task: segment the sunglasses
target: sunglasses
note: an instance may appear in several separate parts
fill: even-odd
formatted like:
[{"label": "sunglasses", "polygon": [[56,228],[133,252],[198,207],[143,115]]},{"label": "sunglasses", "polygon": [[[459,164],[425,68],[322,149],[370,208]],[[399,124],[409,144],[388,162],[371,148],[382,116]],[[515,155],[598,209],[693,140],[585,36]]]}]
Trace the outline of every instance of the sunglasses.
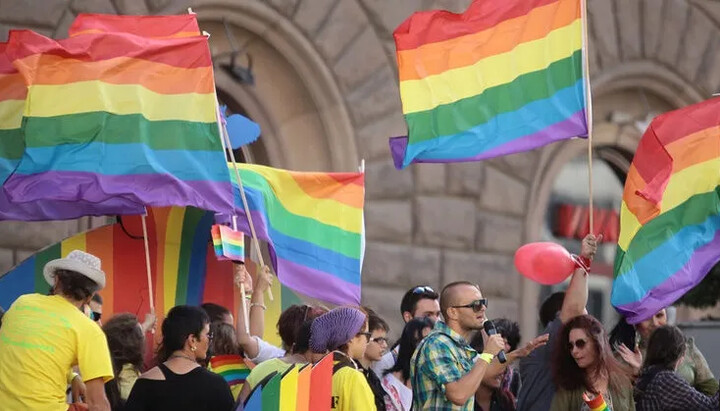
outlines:
[{"label": "sunglasses", "polygon": [[453,306],[451,307],[456,308],[470,308],[476,313],[481,311],[483,306],[486,308],[488,307],[488,299],[486,298],[482,298],[465,305]]},{"label": "sunglasses", "polygon": [[210,332],[207,334],[208,340],[212,340],[214,336],[215,335],[211,332]]},{"label": "sunglasses", "polygon": [[98,312],[92,311],[90,316],[92,320],[96,322],[100,320],[102,315],[103,314]]},{"label": "sunglasses", "polygon": [[359,336],[361,336],[359,335],[365,336],[367,341],[370,342],[371,336],[372,334],[369,332],[361,332],[356,334]]},{"label": "sunglasses", "polygon": [[388,340],[386,337],[378,337],[370,339],[370,342],[375,342],[379,344],[383,344],[383,343],[387,344]]},{"label": "sunglasses", "polygon": [[571,352],[575,346],[576,347],[580,350],[581,350],[585,347],[587,343],[585,339],[579,339],[575,341],[570,341],[568,344],[568,348]]},{"label": "sunglasses", "polygon": [[412,291],[413,294],[434,293],[436,292],[430,287],[428,286],[419,286],[415,288]]}]

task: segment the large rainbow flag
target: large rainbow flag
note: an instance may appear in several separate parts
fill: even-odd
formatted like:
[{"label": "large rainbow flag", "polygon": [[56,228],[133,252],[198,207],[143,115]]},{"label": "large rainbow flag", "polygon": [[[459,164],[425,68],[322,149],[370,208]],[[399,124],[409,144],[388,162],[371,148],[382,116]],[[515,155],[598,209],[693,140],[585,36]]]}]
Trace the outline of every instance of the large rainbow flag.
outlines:
[{"label": "large rainbow flag", "polygon": [[[285,285],[307,296],[338,304],[360,304],[362,258],[364,247],[364,173],[352,173],[295,172],[251,164],[238,164],[244,190],[256,229],[258,237],[269,244],[273,265],[280,281]],[[249,234],[250,230],[232,166],[228,165],[235,189],[235,202],[239,230]]]},{"label": "large rainbow flag", "polygon": [[155,38],[188,37],[198,36],[201,32],[195,14],[187,14],[163,16],[110,15],[106,14],[95,14],[81,13],[76,16],[68,31],[70,37],[86,34],[121,32]]},{"label": "large rainbow flag", "polygon": [[585,107],[586,80],[583,74],[581,0],[475,0],[462,15],[443,11],[426,11],[415,13],[394,31],[403,111],[408,127],[408,137],[391,138],[390,147],[397,168],[403,168],[414,162],[448,162],[475,161],[533,149],[557,141],[587,134]]},{"label": "large rainbow flag", "polygon": [[[213,302],[224,306],[237,313],[240,306],[240,292],[233,287],[233,269],[231,261],[217,261],[210,238],[210,228],[213,222],[213,213],[193,208],[172,207],[168,208],[149,208],[147,220],[155,304],[157,313],[160,318],[175,305],[184,304],[198,305],[205,302]],[[96,255],[102,259],[102,267],[106,274],[106,288],[99,293],[104,298],[103,317],[108,318],[115,313],[130,312],[142,318],[149,310],[148,292],[141,222],[140,216],[124,216],[119,222],[75,235],[42,250],[25,260],[5,274],[0,275],[0,307],[7,309],[18,296],[29,293],[46,293],[50,290],[41,271],[48,261],[66,256],[72,250],[79,249]],[[274,301],[266,303],[266,323],[264,339],[272,344],[282,346],[275,325],[282,311],[293,304],[302,304],[301,296],[275,282],[273,286]],[[255,265],[248,265],[249,272],[254,273]]]},{"label": "large rainbow flag", "polygon": [[[22,77],[15,68],[5,52],[8,43],[0,43],[0,184],[4,183],[14,171],[20,162],[25,148],[25,144],[22,124],[23,114],[27,93],[27,88]],[[93,203],[80,200],[76,201],[63,201],[43,200],[27,203],[20,205],[11,203],[4,191],[0,188],[0,220],[13,220],[36,221],[73,219],[88,215],[141,214],[145,211],[142,206],[122,198],[110,198],[103,202]]]},{"label": "large rainbow flag", "polygon": [[5,183],[4,189],[11,201],[21,203],[43,200],[100,202],[119,197],[141,205],[164,206],[192,206],[218,212],[230,212],[232,205],[231,187],[219,134],[212,64],[206,36],[159,39],[112,32],[90,33],[56,41],[30,31],[11,31],[6,52],[28,87],[22,122],[26,147],[18,167]]},{"label": "large rainbow flag", "polygon": [[716,98],[664,114],[653,120],[640,142],[627,177],[621,209],[621,226],[614,271],[614,279],[611,303],[634,324],[649,318],[661,309],[670,305],[699,283],[720,258],[720,98]]}]

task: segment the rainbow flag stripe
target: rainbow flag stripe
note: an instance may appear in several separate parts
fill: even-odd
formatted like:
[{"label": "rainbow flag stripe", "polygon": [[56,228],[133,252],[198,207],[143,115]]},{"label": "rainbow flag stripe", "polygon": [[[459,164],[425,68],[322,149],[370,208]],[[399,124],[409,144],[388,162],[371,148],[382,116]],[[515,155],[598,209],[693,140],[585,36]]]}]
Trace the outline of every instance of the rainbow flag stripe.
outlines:
[{"label": "rainbow flag stripe", "polygon": [[244,234],[239,231],[235,231],[226,226],[217,224],[212,226],[211,233],[215,255],[220,260],[245,261]]},{"label": "rainbow flag stripe", "polygon": [[586,80],[583,74],[581,0],[475,0],[462,15],[443,11],[426,11],[415,13],[394,31],[403,111],[408,127],[408,136],[390,139],[391,152],[398,168],[403,168],[414,162],[448,162],[475,161],[533,149],[557,141],[587,134],[585,107]]},{"label": "rainbow flag stripe", "polygon": [[4,188],[10,200],[19,203],[42,200],[103,202],[116,196],[141,205],[162,206],[194,206],[211,211],[228,212],[232,209],[231,187],[218,130],[213,72],[207,40],[204,36],[179,38],[155,39],[124,33],[85,34],[57,41],[30,31],[11,31],[6,52],[28,87],[22,122],[26,148],[18,167],[6,182]]},{"label": "rainbow flag stripe", "polygon": [[[364,201],[364,175],[360,173],[340,173],[296,172],[249,164],[238,164],[245,194],[250,208],[258,237],[269,244],[275,271],[283,284],[307,296],[338,304],[360,304],[361,271],[364,239],[363,209]],[[238,229],[249,235],[250,231],[234,173],[230,172],[235,189],[235,211],[238,216]]]},{"label": "rainbow flag stripe", "polygon": [[70,37],[86,34],[91,34],[117,32],[129,33],[153,38],[192,37],[201,34],[195,14],[189,14],[162,16],[109,15],[105,14],[91,14],[81,13],[75,18],[68,31]]},{"label": "rainbow flag stripe", "polygon": [[589,401],[585,400],[585,401],[587,405],[590,409],[592,411],[606,411],[610,410],[607,404],[602,395],[599,395],[593,399]]},{"label": "rainbow flag stripe", "polygon": [[621,225],[614,270],[615,277],[611,299],[612,304],[634,324],[649,318],[662,308],[669,306],[701,281],[708,272],[720,259],[720,97],[661,115],[653,120],[640,142],[627,177],[621,208]]},{"label": "rainbow flag stripe", "polygon": [[245,381],[251,370],[245,362],[244,358],[239,355],[218,355],[211,357],[208,367],[208,369],[213,372],[222,376],[231,387],[238,385],[244,384]]}]

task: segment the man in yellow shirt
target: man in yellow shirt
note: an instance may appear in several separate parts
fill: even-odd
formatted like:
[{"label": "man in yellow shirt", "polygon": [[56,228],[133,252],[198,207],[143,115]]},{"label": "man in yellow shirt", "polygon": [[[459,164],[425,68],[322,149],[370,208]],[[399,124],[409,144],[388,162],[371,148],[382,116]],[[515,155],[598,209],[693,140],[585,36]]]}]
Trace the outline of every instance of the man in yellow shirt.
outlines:
[{"label": "man in yellow shirt", "polygon": [[68,370],[77,364],[86,386],[85,400],[91,410],[109,411],[110,407],[104,392],[104,383],[113,378],[113,370],[106,338],[100,327],[80,311],[84,304],[88,304],[94,294],[105,286],[105,275],[101,268],[100,259],[83,251],[73,250],[66,258],[50,261],[44,268],[44,277],[53,289],[53,295],[29,294],[19,297],[5,314],[0,332],[0,408],[10,410],[67,410],[66,397],[67,378]]}]

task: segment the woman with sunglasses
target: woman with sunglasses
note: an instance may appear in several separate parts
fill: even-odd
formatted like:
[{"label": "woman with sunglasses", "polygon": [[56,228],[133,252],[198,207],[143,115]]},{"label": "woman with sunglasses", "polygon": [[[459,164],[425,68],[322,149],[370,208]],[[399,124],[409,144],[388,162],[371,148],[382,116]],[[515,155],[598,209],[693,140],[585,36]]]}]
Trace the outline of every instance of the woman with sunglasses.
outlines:
[{"label": "woman with sunglasses", "polygon": [[368,323],[366,314],[359,309],[350,307],[341,307],[332,310],[316,318],[311,327],[310,347],[317,360],[329,353],[333,355],[334,363],[332,382],[332,409],[340,411],[376,411],[375,398],[371,389],[357,362],[363,357],[371,335],[368,331]]},{"label": "woman with sunglasses", "polygon": [[234,402],[229,386],[221,376],[213,373],[200,366],[197,362],[206,358],[212,337],[210,330],[209,318],[205,311],[198,307],[186,306],[176,306],[170,310],[161,327],[163,339],[157,353],[159,365],[142,375],[135,383],[126,404],[125,411],[148,410],[156,411],[171,410],[220,410],[231,410]]},{"label": "woman with sunglasses", "polygon": [[572,319],[563,326],[556,344],[552,366],[553,376],[557,389],[551,405],[551,411],[584,411],[595,409],[598,401],[604,401],[608,410],[615,411],[635,410],[632,384],[630,378],[630,371],[613,356],[605,331],[601,323],[590,315],[582,315]]}]

